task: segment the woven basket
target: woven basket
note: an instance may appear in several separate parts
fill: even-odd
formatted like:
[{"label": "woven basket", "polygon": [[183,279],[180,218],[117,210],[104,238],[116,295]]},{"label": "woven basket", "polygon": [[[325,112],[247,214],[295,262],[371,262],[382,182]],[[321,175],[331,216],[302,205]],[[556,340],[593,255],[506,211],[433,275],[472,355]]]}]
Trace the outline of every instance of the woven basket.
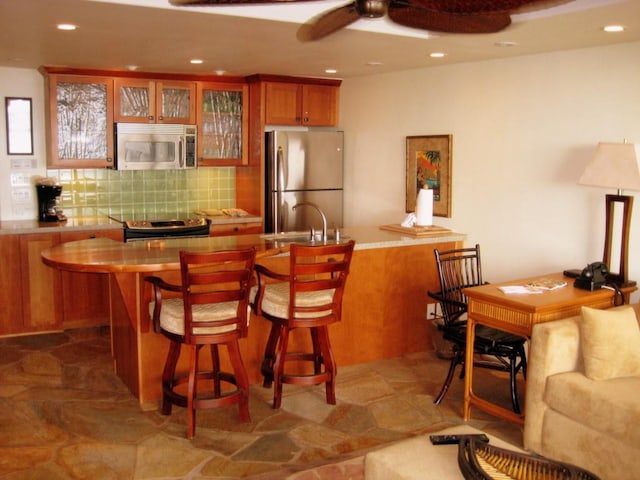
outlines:
[{"label": "woven basket", "polygon": [[564,463],[554,461],[543,457],[524,454],[499,448],[473,438],[464,436],[460,439],[458,454],[458,464],[463,475],[466,480],[599,480],[599,478],[591,473],[578,467]]}]

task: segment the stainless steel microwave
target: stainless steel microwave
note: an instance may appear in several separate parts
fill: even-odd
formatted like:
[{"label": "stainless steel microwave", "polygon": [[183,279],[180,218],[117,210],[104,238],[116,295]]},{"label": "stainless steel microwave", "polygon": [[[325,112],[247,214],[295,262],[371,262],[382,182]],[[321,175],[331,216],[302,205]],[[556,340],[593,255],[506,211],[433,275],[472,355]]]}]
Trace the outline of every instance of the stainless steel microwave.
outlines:
[{"label": "stainless steel microwave", "polygon": [[146,170],[189,169],[197,167],[197,129],[196,125],[168,124],[116,123],[114,128],[115,132],[115,169],[120,170]]}]

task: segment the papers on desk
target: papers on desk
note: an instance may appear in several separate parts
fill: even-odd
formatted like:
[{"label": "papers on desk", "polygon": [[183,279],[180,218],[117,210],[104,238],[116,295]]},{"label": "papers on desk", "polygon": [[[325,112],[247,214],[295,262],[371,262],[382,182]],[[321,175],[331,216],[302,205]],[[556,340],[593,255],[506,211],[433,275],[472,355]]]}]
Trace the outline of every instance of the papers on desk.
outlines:
[{"label": "papers on desk", "polygon": [[497,288],[503,292],[503,293],[508,294],[539,294],[543,293],[543,290],[529,287],[525,286],[501,286]]},{"label": "papers on desk", "polygon": [[557,279],[541,278],[530,282],[525,285],[505,286],[498,287],[504,294],[540,294],[544,292],[559,289],[564,287],[568,284],[566,281]]}]

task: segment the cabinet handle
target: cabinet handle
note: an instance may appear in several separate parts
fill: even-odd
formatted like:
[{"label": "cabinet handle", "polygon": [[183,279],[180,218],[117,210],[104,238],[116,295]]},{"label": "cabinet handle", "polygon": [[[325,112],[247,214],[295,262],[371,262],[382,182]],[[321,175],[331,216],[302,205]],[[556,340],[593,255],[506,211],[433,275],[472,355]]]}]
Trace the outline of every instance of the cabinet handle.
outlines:
[{"label": "cabinet handle", "polygon": [[107,157],[106,160],[107,163],[112,163],[113,161],[112,157]]},{"label": "cabinet handle", "polygon": [[153,120],[154,118],[154,116],[150,115],[148,116],[148,120]]}]

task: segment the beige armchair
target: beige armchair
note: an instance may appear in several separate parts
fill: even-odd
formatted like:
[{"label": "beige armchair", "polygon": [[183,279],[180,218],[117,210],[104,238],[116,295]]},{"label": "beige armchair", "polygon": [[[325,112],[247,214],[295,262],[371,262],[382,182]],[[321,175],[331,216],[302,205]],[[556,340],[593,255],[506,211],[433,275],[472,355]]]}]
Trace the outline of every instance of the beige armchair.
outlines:
[{"label": "beige armchair", "polygon": [[[629,306],[596,312],[593,319],[581,315],[567,319],[535,325],[532,332],[527,381],[524,445],[526,449],[555,460],[571,463],[593,472],[603,479],[628,480],[640,478],[640,463],[636,460],[640,452],[640,429],[636,428],[640,421],[640,372],[638,364],[640,357],[640,330],[637,323],[639,306],[634,304],[632,311]],[[600,368],[601,378],[593,373],[596,367]],[[601,327],[596,336],[594,325]],[[601,364],[594,365],[594,359]]]}]

